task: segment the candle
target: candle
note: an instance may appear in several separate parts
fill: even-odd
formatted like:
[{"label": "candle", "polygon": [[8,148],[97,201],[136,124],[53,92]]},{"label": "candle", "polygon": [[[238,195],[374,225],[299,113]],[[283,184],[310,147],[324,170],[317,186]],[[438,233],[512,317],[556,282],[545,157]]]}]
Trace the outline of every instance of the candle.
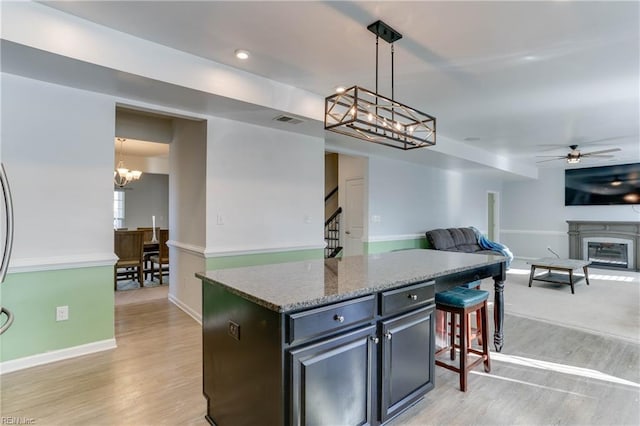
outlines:
[{"label": "candle", "polygon": [[155,215],[153,215],[152,218],[152,242],[157,242],[156,230],[155,221]]}]

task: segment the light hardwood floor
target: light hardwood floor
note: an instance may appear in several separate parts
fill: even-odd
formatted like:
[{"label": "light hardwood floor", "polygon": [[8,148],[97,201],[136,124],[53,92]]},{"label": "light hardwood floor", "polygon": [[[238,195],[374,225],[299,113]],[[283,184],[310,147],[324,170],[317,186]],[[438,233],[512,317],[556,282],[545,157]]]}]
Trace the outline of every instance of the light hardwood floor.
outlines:
[{"label": "light hardwood floor", "polygon": [[[393,421],[391,425],[516,425],[568,424],[575,425],[637,425],[640,417],[640,350],[636,344],[508,315],[505,320],[505,347],[502,354],[493,354],[492,373],[486,376],[480,368],[469,377],[469,392],[460,393],[456,374],[437,367],[436,388],[414,406]],[[33,419],[36,425],[204,425],[205,401],[202,394],[201,355],[201,329],[197,323],[165,299],[116,306],[116,323],[117,349],[0,376],[1,402],[0,411],[3,418]]]}]

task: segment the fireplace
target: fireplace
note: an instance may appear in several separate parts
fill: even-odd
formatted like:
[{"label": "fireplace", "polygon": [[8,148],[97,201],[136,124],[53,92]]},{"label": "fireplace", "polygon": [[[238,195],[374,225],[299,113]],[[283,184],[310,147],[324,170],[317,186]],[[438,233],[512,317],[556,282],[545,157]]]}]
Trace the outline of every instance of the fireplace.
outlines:
[{"label": "fireplace", "polygon": [[640,271],[640,222],[614,222],[592,221],[568,221],[569,227],[569,257],[573,259],[591,260],[593,267],[611,269]]},{"label": "fireplace", "polygon": [[633,269],[633,256],[632,254],[633,246],[630,241],[610,238],[584,238],[582,243],[587,246],[582,250],[586,255],[585,260],[590,260],[594,267],[618,268],[623,269]]}]

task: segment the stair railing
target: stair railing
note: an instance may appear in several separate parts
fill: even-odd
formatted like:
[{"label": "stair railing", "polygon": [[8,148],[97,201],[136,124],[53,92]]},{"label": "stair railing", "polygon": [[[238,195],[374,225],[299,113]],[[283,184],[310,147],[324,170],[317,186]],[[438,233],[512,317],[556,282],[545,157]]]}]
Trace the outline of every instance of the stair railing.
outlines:
[{"label": "stair railing", "polygon": [[325,238],[326,244],[325,249],[325,258],[329,258],[334,257],[339,254],[342,249],[340,245],[340,221],[343,208],[339,207],[325,222]]}]

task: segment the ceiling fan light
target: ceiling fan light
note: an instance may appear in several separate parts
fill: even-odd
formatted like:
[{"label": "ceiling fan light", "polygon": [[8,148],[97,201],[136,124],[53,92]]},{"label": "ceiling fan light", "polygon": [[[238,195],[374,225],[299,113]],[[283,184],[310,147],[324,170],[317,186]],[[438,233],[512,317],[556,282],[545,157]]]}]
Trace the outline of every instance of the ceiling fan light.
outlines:
[{"label": "ceiling fan light", "polygon": [[568,157],[567,159],[567,163],[570,164],[576,164],[580,162],[580,157]]},{"label": "ceiling fan light", "polygon": [[249,52],[246,50],[242,49],[239,49],[235,50],[235,57],[241,60],[245,60],[249,58]]}]

